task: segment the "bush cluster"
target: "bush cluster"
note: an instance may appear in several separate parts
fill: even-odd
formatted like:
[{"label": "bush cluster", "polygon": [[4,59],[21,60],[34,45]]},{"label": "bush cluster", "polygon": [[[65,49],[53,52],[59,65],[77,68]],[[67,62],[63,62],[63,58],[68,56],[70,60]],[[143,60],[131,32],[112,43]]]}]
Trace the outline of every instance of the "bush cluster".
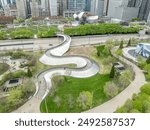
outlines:
[{"label": "bush cluster", "polygon": [[39,31],[37,34],[38,37],[41,38],[47,38],[56,36],[57,27],[56,29],[56,27],[52,27],[47,31]]},{"label": "bush cluster", "polygon": [[140,113],[138,112],[143,113],[149,113],[150,111],[150,83],[149,83],[145,84],[145,85],[141,87],[141,92],[137,95],[138,94],[133,94],[132,99],[128,99],[125,104],[116,111],[116,112],[123,113]]},{"label": "bush cluster", "polygon": [[26,39],[33,38],[34,35],[33,32],[30,31],[26,29],[18,29],[20,30],[12,31],[10,34],[11,38],[14,39]]},{"label": "bush cluster", "polygon": [[75,36],[93,35],[97,35],[110,34],[122,34],[133,33],[137,33],[139,30],[139,28],[133,27],[124,27],[118,24],[114,24],[102,23],[104,24],[99,24],[91,25],[93,24],[80,25],[79,27],[69,28],[65,28],[64,33],[68,35]]}]

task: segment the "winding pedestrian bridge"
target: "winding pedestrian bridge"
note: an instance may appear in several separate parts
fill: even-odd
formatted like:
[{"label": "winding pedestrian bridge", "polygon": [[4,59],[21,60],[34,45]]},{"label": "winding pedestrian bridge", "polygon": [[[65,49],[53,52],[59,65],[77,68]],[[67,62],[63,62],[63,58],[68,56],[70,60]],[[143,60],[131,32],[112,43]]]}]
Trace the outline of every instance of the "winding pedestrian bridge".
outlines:
[{"label": "winding pedestrian bridge", "polygon": [[85,78],[90,77],[96,75],[99,71],[99,65],[94,61],[86,57],[80,56],[62,56],[69,50],[71,42],[71,37],[66,35],[59,34],[57,35],[64,38],[63,43],[59,45],[51,48],[47,50],[44,54],[39,60],[42,63],[46,65],[56,66],[73,64],[77,67],[73,68],[65,67],[54,67],[49,69],[42,72],[37,75],[37,79],[36,86],[37,90],[33,97],[27,102],[25,104],[15,111],[13,112],[32,112],[37,113],[35,112],[40,112],[40,103],[43,101],[50,91],[52,87],[52,77],[56,76],[57,75],[69,76],[79,78]]},{"label": "winding pedestrian bridge", "polygon": [[48,65],[54,65],[52,66],[60,65],[64,65],[72,64],[76,65],[76,68],[71,69],[73,68],[61,67],[56,67],[48,70],[42,73],[38,76],[40,82],[41,78],[42,77],[43,77],[45,82],[46,82],[46,86],[47,88],[45,93],[42,98],[43,99],[46,97],[50,90],[52,86],[51,80],[53,76],[57,75],[72,76],[70,77],[83,78],[90,77],[98,73],[99,71],[99,67],[96,62],[87,58],[88,57],[78,56],[63,56],[63,54],[64,54],[69,50],[71,41],[71,37],[66,35],[58,34],[58,36],[60,36],[64,38],[64,41],[59,45],[55,47],[48,49],[43,56],[39,59],[41,63]]}]

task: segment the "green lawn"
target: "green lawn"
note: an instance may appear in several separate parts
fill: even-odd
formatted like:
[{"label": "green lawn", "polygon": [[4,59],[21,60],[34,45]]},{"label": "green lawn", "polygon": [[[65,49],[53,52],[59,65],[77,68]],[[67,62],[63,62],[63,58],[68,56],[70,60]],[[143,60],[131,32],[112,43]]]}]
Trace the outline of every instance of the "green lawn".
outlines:
[{"label": "green lawn", "polygon": [[1,63],[0,64],[0,75],[7,71],[9,69],[9,65]]},{"label": "green lawn", "polygon": [[[79,78],[65,77],[63,81],[59,86],[55,92],[51,95],[47,96],[47,97],[41,104],[41,112],[46,112],[46,107],[48,108],[48,112],[53,113],[64,113],[75,112],[79,112],[83,111],[79,108],[76,102],[77,97],[79,96],[80,92],[84,91],[88,91],[92,93],[93,95],[93,100],[92,107],[97,106],[102,103],[108,100],[104,93],[103,92],[103,88],[106,82],[110,81],[109,75],[107,74],[102,74],[104,75],[98,74],[94,76],[89,78],[81,79]],[[71,98],[73,103],[73,108],[69,108],[68,105],[68,99]],[[55,101],[54,100],[57,97],[61,98],[60,99],[60,105],[59,108]]]}]

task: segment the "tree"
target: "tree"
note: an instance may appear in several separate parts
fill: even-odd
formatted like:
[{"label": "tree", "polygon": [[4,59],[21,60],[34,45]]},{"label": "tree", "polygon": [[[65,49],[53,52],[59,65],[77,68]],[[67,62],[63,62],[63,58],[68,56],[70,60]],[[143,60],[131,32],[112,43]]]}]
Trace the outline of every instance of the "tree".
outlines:
[{"label": "tree", "polygon": [[150,83],[146,83],[148,84],[143,85],[140,90],[142,91],[140,92],[150,95]]},{"label": "tree", "polygon": [[131,46],[131,40],[130,38],[127,44],[127,47]]},{"label": "tree", "polygon": [[145,100],[144,102],[143,100],[143,112],[146,113],[150,113],[150,101]]},{"label": "tree", "polygon": [[6,38],[6,33],[1,31],[0,32],[0,40],[5,40]]},{"label": "tree", "polygon": [[149,64],[150,64],[150,56],[146,59],[146,63]]},{"label": "tree", "polygon": [[145,60],[140,54],[137,58],[138,64],[139,67],[143,69],[146,64]]},{"label": "tree", "polygon": [[115,69],[114,65],[113,65],[110,72],[110,78],[114,78],[115,76]]},{"label": "tree", "polygon": [[133,101],[130,99],[128,99],[125,103],[125,105],[124,106],[127,112],[131,111],[133,108]]},{"label": "tree", "polygon": [[123,47],[123,43],[124,45],[123,39],[120,43],[119,49],[122,49]]},{"label": "tree", "polygon": [[117,95],[118,93],[118,87],[116,86],[117,85],[112,82],[107,82],[105,86],[104,87],[104,91],[105,95],[109,98],[111,98]]},{"label": "tree", "polygon": [[59,108],[61,105],[61,100],[59,96],[55,96],[54,100],[53,100],[55,104],[56,102],[57,107]]},{"label": "tree", "polygon": [[[22,90],[19,88],[15,89],[10,91],[10,95],[7,97],[7,101],[8,107],[17,107],[18,104],[22,103],[22,99],[23,95]],[[10,109],[12,108],[7,108]]]},{"label": "tree", "polygon": [[124,88],[128,86],[133,77],[133,75],[131,71],[128,70],[124,72],[119,76],[118,83],[118,85],[120,88]]},{"label": "tree", "polygon": [[32,77],[32,73],[29,67],[28,66],[27,75],[28,77]]},{"label": "tree", "polygon": [[83,109],[81,110],[85,110],[91,108],[92,104],[93,96],[89,91],[84,91],[80,93],[78,99],[77,97],[77,102],[79,107]]}]

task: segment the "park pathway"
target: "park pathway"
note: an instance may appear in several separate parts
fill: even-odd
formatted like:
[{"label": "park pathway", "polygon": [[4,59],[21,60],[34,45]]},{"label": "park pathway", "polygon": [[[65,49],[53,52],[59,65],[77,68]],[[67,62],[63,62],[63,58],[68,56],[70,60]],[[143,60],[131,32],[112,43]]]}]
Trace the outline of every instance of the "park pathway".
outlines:
[{"label": "park pathway", "polygon": [[121,61],[130,66],[131,66],[135,74],[135,78],[134,79],[128,87],[119,94],[110,100],[106,102],[101,105],[87,111],[85,112],[88,113],[111,113],[115,112],[117,108],[121,107],[125,102],[127,99],[132,98],[132,96],[135,92],[137,95],[140,91],[140,89],[146,82],[145,77],[142,70],[133,63],[124,58],[120,56],[119,57],[113,52],[117,49],[115,48],[113,48],[112,51],[112,55],[117,58]]}]

